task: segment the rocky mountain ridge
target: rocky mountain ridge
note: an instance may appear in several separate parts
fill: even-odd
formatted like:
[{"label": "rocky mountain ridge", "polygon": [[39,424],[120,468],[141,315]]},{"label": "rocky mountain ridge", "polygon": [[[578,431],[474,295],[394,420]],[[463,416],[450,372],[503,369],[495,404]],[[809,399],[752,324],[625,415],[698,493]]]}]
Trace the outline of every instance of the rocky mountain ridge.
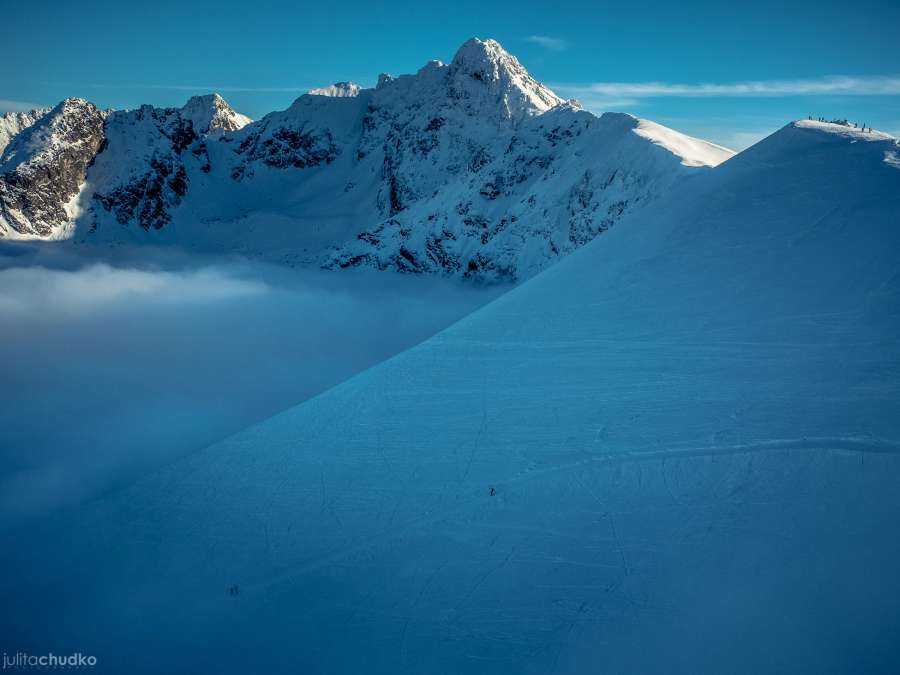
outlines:
[{"label": "rocky mountain ridge", "polygon": [[694,174],[731,157],[730,151],[624,114],[594,115],[561,98],[537,80],[494,40],[473,39],[463,44],[449,64],[431,60],[414,75],[382,75],[373,89],[346,82],[309,91],[286,109],[252,122],[215,94],[194,97],[183,107],[94,112],[95,124],[83,130],[84,138],[52,135],[59,125],[79,128],[76,120],[89,103],[74,98],[31,122],[31,135],[54,147],[73,146],[64,159],[18,140],[26,131],[15,132],[0,159],[0,237],[152,242],[257,255],[294,264],[337,269],[362,266],[416,273],[433,273],[491,282],[527,278],[614,225],[624,213],[651,202]]}]

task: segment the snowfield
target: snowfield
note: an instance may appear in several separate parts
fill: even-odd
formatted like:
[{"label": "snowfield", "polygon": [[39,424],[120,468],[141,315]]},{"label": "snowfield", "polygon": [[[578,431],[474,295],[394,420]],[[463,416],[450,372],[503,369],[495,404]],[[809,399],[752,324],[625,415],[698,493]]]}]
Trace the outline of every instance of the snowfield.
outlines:
[{"label": "snowfield", "polygon": [[101,672],[219,672],[365,674],[802,673],[896,673],[900,668],[900,536],[900,274],[900,169],[886,159],[899,151],[895,138],[798,121],[645,209],[632,213],[603,236],[434,337],[317,397],[69,514],[5,533],[0,556],[0,635],[23,651],[76,650],[99,655]]}]

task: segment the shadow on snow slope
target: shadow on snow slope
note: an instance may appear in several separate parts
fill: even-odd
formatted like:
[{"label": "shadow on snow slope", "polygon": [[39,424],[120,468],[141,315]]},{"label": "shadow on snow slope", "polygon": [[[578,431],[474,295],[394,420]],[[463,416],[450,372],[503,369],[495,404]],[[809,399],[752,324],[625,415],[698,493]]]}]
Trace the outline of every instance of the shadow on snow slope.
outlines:
[{"label": "shadow on snow slope", "polygon": [[313,399],[67,518],[9,535],[2,554],[5,649],[95,652],[110,672],[508,673],[758,672],[898,672],[900,619],[900,541],[895,534],[900,508],[900,344],[900,171],[887,160],[897,144],[801,123],[790,125],[665,202],[654,217],[644,214],[430,340]]}]

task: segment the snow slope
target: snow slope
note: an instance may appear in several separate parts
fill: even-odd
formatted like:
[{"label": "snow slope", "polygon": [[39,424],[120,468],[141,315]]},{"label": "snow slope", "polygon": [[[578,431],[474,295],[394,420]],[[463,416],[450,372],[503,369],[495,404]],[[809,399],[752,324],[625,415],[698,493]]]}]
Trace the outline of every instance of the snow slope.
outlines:
[{"label": "snow slope", "polygon": [[50,108],[38,108],[29,111],[19,112],[10,112],[0,115],[0,155],[11,141],[13,137],[21,131],[31,126],[43,117],[46,113],[50,111]]},{"label": "snow slope", "polygon": [[348,81],[309,91],[288,108],[251,123],[214,94],[194,97],[182,108],[114,111],[105,119],[104,140],[79,190],[77,213],[67,220],[60,208],[52,222],[19,220],[11,229],[28,235],[65,234],[80,241],[167,244],[213,252],[234,252],[299,265],[331,268],[364,267],[469,278],[486,283],[526,279],[614,225],[623,215],[679,188],[681,182],[733,156],[731,151],[627,115],[609,114],[597,117],[564,100],[534,78],[496,41],[473,38],[462,45],[448,64],[432,60],[413,75],[381,76],[376,88],[365,89]]},{"label": "snow slope", "polygon": [[444,332],[308,402],[70,515],[5,534],[0,559],[0,634],[20,650],[70,649],[99,655],[102,672],[431,673],[892,673],[900,670],[900,537],[900,342],[900,169],[885,159],[898,150],[898,141],[796,122],[602,237]]},{"label": "snow slope", "polygon": [[686,166],[700,167],[705,166],[716,166],[734,153],[726,148],[685,135],[651,121],[640,119],[633,133],[648,140],[681,158],[681,163]]}]

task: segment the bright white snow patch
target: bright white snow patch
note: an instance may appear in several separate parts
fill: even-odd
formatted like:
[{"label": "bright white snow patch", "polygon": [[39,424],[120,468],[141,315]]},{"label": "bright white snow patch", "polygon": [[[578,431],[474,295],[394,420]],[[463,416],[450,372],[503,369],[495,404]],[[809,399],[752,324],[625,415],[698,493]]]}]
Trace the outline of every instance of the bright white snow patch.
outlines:
[{"label": "bright white snow patch", "polygon": [[249,117],[234,111],[226,101],[217,93],[191,97],[181,109],[182,117],[191,120],[194,131],[201,135],[217,131],[229,132],[238,130],[254,121]]},{"label": "bright white snow patch", "polygon": [[815,120],[799,120],[793,123],[796,128],[816,130],[844,137],[850,139],[874,142],[875,141],[883,141],[898,140],[890,134],[880,131],[871,129],[867,127],[867,131],[863,131],[861,128],[828,122],[822,122]]},{"label": "bright white snow patch", "polygon": [[668,150],[682,159],[681,163],[686,166],[698,167],[703,166],[716,166],[735,155],[734,151],[716,144],[689,136],[648,120],[639,119],[634,133]]},{"label": "bright white snow patch", "polygon": [[18,133],[26,129],[34,124],[50,111],[50,108],[45,107],[27,111],[15,111],[6,113],[0,116],[0,155]]},{"label": "bright white snow patch", "polygon": [[335,97],[357,97],[362,89],[360,85],[350,82],[337,82],[337,83],[324,87],[312,89],[307,93],[311,95]]}]

